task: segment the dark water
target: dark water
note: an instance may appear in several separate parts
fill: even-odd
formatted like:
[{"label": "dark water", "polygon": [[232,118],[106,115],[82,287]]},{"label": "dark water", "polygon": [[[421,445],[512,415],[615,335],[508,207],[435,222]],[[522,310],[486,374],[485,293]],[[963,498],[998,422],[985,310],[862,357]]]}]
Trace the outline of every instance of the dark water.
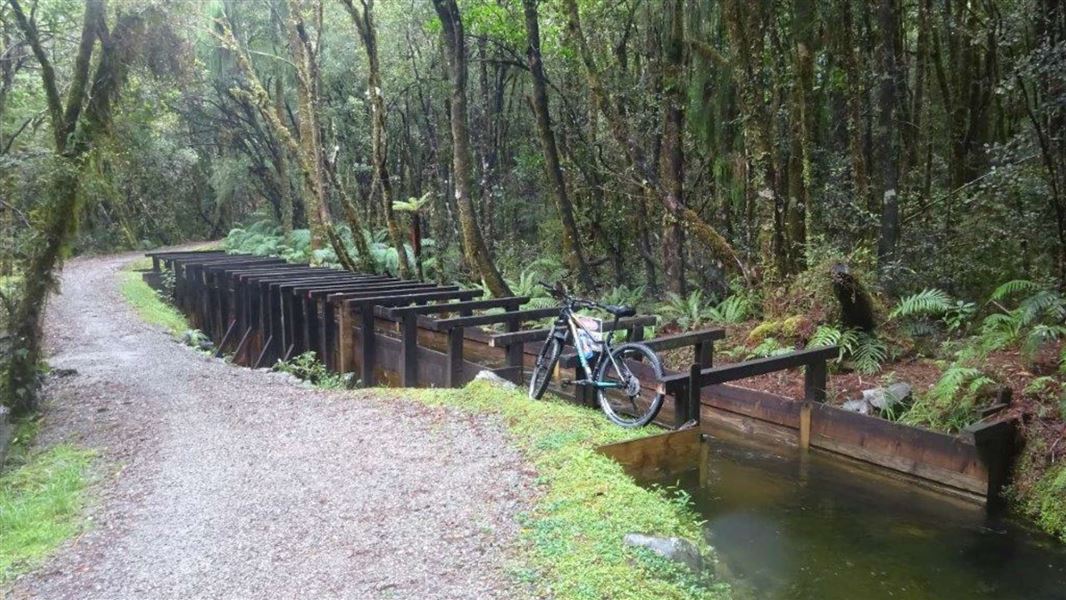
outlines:
[{"label": "dark water", "polygon": [[1066,599],[1066,546],[1018,521],[987,516],[981,508],[908,486],[813,453],[802,457],[798,451],[754,445],[746,440],[708,439],[700,469],[647,483],[678,484],[692,495],[696,507],[707,521],[703,531],[719,554],[721,571],[742,597],[765,599]]}]

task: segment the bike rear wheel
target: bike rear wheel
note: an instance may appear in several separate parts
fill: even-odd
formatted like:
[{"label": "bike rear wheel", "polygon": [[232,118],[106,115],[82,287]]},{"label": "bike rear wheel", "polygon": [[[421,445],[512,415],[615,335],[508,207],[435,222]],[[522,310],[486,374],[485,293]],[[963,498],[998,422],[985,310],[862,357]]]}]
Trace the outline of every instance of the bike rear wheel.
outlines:
[{"label": "bike rear wheel", "polygon": [[632,428],[644,426],[655,418],[662,406],[664,399],[663,394],[658,393],[656,385],[662,376],[662,367],[658,356],[646,345],[630,342],[612,349],[610,356],[601,357],[596,370],[597,395],[601,409],[610,420],[619,426]]},{"label": "bike rear wheel", "polygon": [[530,378],[528,395],[532,399],[541,399],[551,379],[552,373],[562,351],[563,343],[553,330],[542,347],[532,371]]}]

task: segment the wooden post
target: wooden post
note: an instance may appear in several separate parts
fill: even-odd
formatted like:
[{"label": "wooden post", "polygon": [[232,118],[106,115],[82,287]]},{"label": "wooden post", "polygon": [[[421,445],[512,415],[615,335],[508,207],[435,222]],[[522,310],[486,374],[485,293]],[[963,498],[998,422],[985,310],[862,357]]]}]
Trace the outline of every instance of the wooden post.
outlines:
[{"label": "wooden post", "polygon": [[362,387],[369,387],[375,384],[374,368],[376,363],[374,338],[376,334],[374,330],[375,326],[373,307],[369,305],[364,305],[360,307],[360,323],[361,333],[360,338],[362,359],[361,370]]},{"label": "wooden post", "polygon": [[417,314],[411,312],[403,313],[400,323],[401,345],[400,363],[401,385],[405,387],[417,387],[418,383],[417,360],[418,343],[417,334]]},{"label": "wooden post", "polygon": [[702,368],[709,368],[713,366],[713,340],[708,339],[698,342],[694,346],[694,354],[695,364],[699,365]]},{"label": "wooden post", "polygon": [[447,357],[448,363],[447,368],[445,386],[452,388],[456,388],[462,386],[463,364],[463,354],[464,332],[463,328],[459,327],[455,327],[448,330],[447,335]]},{"label": "wooden post", "polygon": [[[516,367],[512,373],[512,381],[517,385],[521,385],[523,380],[524,362],[524,344],[522,342],[509,344],[506,349],[506,363],[508,367]],[[521,321],[517,318],[510,318],[506,323],[506,330],[509,334],[521,330]]]},{"label": "wooden post", "polygon": [[152,259],[152,267],[154,272],[159,273],[160,271],[160,262],[158,256],[153,256]]},{"label": "wooden post", "polygon": [[812,361],[805,366],[804,399],[809,402],[814,402],[823,403],[826,399],[827,373],[825,359]]},{"label": "wooden post", "polygon": [[675,427],[680,427],[689,421],[695,420],[698,425],[700,418],[701,404],[700,400],[701,392],[700,378],[701,366],[693,363],[690,367],[687,387],[684,396],[679,398],[675,404],[676,408],[675,423]]},{"label": "wooden post", "polygon": [[810,447],[811,403],[805,400],[800,404],[799,431],[799,444],[801,449],[806,450]]}]

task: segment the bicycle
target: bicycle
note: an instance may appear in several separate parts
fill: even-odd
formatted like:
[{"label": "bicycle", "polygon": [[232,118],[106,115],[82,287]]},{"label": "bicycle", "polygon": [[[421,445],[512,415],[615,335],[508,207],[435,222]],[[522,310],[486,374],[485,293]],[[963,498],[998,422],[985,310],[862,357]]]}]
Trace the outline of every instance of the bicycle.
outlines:
[{"label": "bicycle", "polygon": [[[560,301],[560,312],[538,356],[530,377],[529,398],[540,399],[546,390],[563,348],[568,342],[572,343],[587,377],[595,372],[592,378],[570,382],[579,385],[590,385],[596,390],[599,407],[611,421],[623,427],[638,427],[646,425],[655,418],[662,406],[664,398],[662,392],[644,390],[640,380],[659,382],[664,372],[658,356],[647,345],[631,342],[612,347],[612,341],[619,319],[637,314],[634,308],[628,306],[606,305],[569,295],[560,283],[554,286],[539,282],[553,298]],[[601,310],[614,316],[614,323],[604,336],[602,320],[579,316],[575,311],[582,309]]]}]

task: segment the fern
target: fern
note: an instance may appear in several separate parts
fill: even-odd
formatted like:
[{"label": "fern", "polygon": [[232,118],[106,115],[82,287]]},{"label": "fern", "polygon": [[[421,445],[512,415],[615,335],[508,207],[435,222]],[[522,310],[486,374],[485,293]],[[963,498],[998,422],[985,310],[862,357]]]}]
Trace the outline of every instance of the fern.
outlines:
[{"label": "fern", "polygon": [[930,391],[921,397],[900,420],[917,425],[927,425],[939,430],[956,431],[961,430],[978,416],[975,410],[976,401],[980,394],[995,383],[992,379],[976,368],[958,365],[953,365],[945,371]]},{"label": "fern", "polygon": [[902,298],[889,315],[889,319],[921,317],[933,317],[942,315],[952,309],[954,305],[950,297],[941,290],[933,288],[924,290],[916,294]]},{"label": "fern", "polygon": [[884,362],[889,359],[889,351],[887,345],[876,337],[861,331],[852,329],[843,330],[824,325],[819,327],[808,341],[807,347],[829,346],[834,345],[839,347],[839,353],[836,362],[840,364],[845,364],[852,369],[862,374],[871,374],[880,371]]},{"label": "fern", "polygon": [[634,288],[630,288],[624,285],[620,285],[610,289],[602,298],[602,301],[607,304],[626,305],[634,306],[640,303],[644,296],[646,291],[646,286],[639,286]]},{"label": "fern", "polygon": [[884,342],[873,336],[865,333],[858,333],[854,348],[851,353],[850,362],[853,369],[862,374],[872,374],[881,370],[882,365],[888,358],[888,349]]},{"label": "fern", "polygon": [[794,348],[783,346],[776,338],[768,337],[761,342],[749,352],[747,358],[763,358],[777,356],[793,352]]},{"label": "fern", "polygon": [[733,295],[720,302],[717,306],[709,307],[707,313],[711,320],[718,323],[731,324],[741,323],[747,319],[750,313],[750,305],[748,300],[744,297],[740,295]]},{"label": "fern", "polygon": [[1012,280],[1000,285],[993,293],[990,298],[990,301],[1000,302],[1016,294],[1024,292],[1034,292],[1041,289],[1040,285],[1028,280]]}]

